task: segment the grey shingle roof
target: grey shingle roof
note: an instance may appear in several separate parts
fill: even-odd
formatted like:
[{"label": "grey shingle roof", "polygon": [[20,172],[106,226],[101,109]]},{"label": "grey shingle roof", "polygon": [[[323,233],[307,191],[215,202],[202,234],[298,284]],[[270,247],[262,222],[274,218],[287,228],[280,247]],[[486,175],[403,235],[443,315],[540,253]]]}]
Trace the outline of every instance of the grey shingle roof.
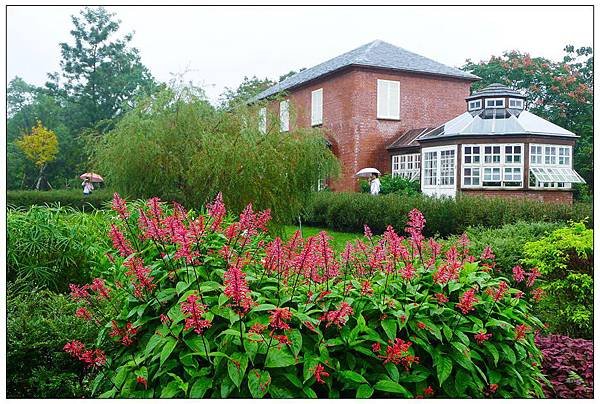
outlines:
[{"label": "grey shingle roof", "polygon": [[398,149],[414,147],[418,147],[419,145],[416,139],[421,135],[435,129],[435,127],[425,127],[427,128],[411,129],[406,131],[401,135],[392,143],[385,149],[390,150],[394,150]]},{"label": "grey shingle roof", "polygon": [[252,99],[251,102],[265,98],[275,94],[301,85],[307,82],[348,66],[359,66],[383,68],[453,77],[473,81],[480,79],[479,77],[461,70],[440,63],[380,40],[376,40],[315,66],[300,72],[265,90]]},{"label": "grey shingle roof", "polygon": [[465,99],[468,100],[481,97],[490,96],[509,96],[522,98],[526,98],[523,94],[502,84],[498,83],[494,83],[477,92],[475,92],[470,96]]}]

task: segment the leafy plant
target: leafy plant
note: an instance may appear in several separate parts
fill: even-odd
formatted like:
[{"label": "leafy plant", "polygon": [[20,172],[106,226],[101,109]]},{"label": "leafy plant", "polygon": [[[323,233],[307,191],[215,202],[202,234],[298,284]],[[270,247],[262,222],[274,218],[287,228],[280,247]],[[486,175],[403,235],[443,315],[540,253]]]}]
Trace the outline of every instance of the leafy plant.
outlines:
[{"label": "leafy plant", "polygon": [[36,190],[40,189],[41,184],[47,164],[55,160],[59,150],[58,140],[56,134],[52,131],[42,126],[42,122],[38,120],[37,125],[32,128],[30,133],[24,135],[16,141],[16,144],[26,156],[30,160],[34,163],[39,170],[38,177],[36,184]]},{"label": "leafy plant", "polygon": [[546,336],[538,335],[535,339],[536,345],[542,350],[543,358],[542,367],[552,384],[552,388],[545,386],[546,398],[593,398],[593,367],[594,359],[593,340],[573,339],[567,336],[559,335],[550,335]]},{"label": "leafy plant", "polygon": [[540,301],[540,315],[544,321],[549,323],[553,332],[562,333],[574,337],[592,338],[593,334],[593,229],[587,229],[584,223],[580,222],[555,230],[549,235],[537,241],[532,241],[525,244],[523,263],[530,267],[537,267],[545,278],[545,282],[542,288],[546,296]]},{"label": "leafy plant", "polygon": [[[400,176],[384,175],[380,177],[381,186],[380,191],[380,195],[391,194],[416,195],[420,194],[420,186],[419,182],[410,180]],[[361,180],[360,183],[361,192],[366,193],[370,193],[370,186],[367,180]]]},{"label": "leafy plant", "polygon": [[[20,208],[27,209],[35,205],[40,206],[58,206],[69,207],[85,211],[92,211],[95,209],[100,209],[110,202],[112,195],[111,190],[103,189],[96,190],[88,196],[84,197],[80,188],[68,190],[54,190],[41,192],[28,190],[12,191],[7,191],[7,205],[12,208]],[[77,186],[81,185],[81,180],[78,180]]]},{"label": "leafy plant", "polygon": [[77,305],[64,296],[45,290],[30,289],[20,294],[21,288],[9,283],[7,301],[7,349],[6,353],[7,387],[6,393],[8,398],[79,398],[90,394],[88,379],[81,364],[73,362],[63,350],[64,340],[70,337],[84,340],[93,338],[95,330],[86,322],[74,316]]},{"label": "leafy plant", "polygon": [[97,338],[69,341],[64,350],[83,362],[94,375],[93,395],[101,397],[221,398],[236,397],[304,398],[381,397],[543,397],[540,353],[533,341],[533,331],[543,325],[531,313],[527,296],[494,273],[491,250],[487,250],[479,259],[469,255],[467,238],[444,252],[435,240],[422,237],[425,219],[417,210],[410,211],[406,240],[389,227],[380,239],[365,228],[366,239],[348,245],[341,255],[334,254],[325,231],[303,240],[297,233],[289,241],[271,240],[264,231],[270,215],[268,211],[254,212],[250,204],[235,222],[228,217],[220,195],[207,207],[207,214],[197,214],[176,204],[171,208],[153,197],[145,207],[132,208],[116,195],[113,204],[119,218],[109,231],[116,251],[113,266],[106,279],[71,288],[73,298],[80,303],[79,313],[95,323],[98,307],[108,309],[106,322],[99,322]]}]

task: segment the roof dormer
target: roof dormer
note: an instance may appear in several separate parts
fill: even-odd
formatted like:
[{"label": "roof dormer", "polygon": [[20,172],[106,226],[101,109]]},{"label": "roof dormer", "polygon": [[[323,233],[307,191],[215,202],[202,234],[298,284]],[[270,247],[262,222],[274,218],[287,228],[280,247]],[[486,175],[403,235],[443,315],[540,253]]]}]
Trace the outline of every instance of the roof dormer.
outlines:
[{"label": "roof dormer", "polygon": [[477,92],[466,98],[469,112],[474,113],[481,112],[481,110],[504,110],[509,109],[515,114],[516,114],[525,109],[525,103],[526,97],[517,91],[498,83],[494,83]]}]

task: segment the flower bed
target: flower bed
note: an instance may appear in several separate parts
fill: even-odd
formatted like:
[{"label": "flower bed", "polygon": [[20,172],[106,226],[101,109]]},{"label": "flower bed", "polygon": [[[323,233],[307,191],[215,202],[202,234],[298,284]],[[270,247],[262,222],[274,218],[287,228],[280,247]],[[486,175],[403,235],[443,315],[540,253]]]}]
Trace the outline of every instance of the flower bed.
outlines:
[{"label": "flower bed", "polygon": [[265,231],[270,215],[268,211],[254,212],[250,204],[235,222],[230,219],[220,197],[207,206],[207,214],[196,215],[175,204],[172,208],[153,198],[144,206],[130,207],[116,194],[112,204],[118,215],[109,232],[116,252],[109,256],[113,264],[105,279],[98,278],[86,285],[71,285],[72,297],[81,304],[75,315],[98,327],[98,337],[88,341],[66,341],[65,350],[95,375],[93,394],[102,397],[222,398],[233,397],[273,398],[414,397],[542,397],[541,353],[534,343],[534,331],[543,325],[530,312],[530,298],[535,297],[537,271],[517,272],[514,280],[496,276],[493,252],[488,247],[480,258],[470,255],[466,236],[444,251],[436,240],[423,237],[425,218],[417,209],[410,212],[404,238],[390,226],[381,237],[374,237],[366,227],[364,239],[348,244],[340,256],[333,252],[326,232],[303,240],[297,232],[288,242],[270,238]]}]

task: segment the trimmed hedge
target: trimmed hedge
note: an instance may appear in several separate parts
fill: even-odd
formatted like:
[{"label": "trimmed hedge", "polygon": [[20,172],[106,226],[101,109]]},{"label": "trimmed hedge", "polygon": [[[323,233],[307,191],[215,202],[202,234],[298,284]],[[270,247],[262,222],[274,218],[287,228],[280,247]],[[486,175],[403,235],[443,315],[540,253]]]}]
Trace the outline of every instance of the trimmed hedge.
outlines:
[{"label": "trimmed hedge", "polygon": [[105,204],[111,202],[113,191],[105,189],[94,191],[90,196],[84,197],[81,190],[63,190],[41,191],[29,190],[7,191],[7,206],[17,208],[28,208],[35,205],[42,206],[68,206],[79,210],[95,208],[99,209],[103,208]]},{"label": "trimmed hedge", "polygon": [[470,226],[493,228],[520,221],[555,222],[578,221],[588,217],[588,226],[593,227],[592,204],[588,203],[562,204],[544,203],[539,201],[465,196],[460,196],[455,199],[447,198],[434,198],[425,196],[387,195],[374,196],[366,194],[334,192],[330,193],[315,193],[304,213],[304,220],[307,225],[330,228],[339,231],[362,232],[365,224],[369,225],[373,232],[382,233],[389,223],[398,231],[404,228],[405,219],[409,211],[417,207],[427,219],[426,236],[437,234],[443,237],[464,232]]}]

